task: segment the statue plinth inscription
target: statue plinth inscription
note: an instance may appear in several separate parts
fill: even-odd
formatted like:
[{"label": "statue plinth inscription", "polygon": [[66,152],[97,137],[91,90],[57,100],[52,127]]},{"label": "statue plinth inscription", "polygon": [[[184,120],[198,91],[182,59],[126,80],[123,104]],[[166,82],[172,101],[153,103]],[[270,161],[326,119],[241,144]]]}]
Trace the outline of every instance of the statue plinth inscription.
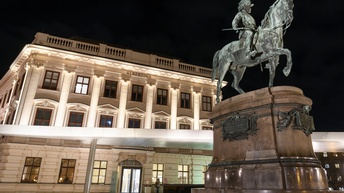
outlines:
[{"label": "statue plinth inscription", "polygon": [[228,99],[215,106],[211,119],[214,126],[214,146],[213,159],[206,173],[205,184],[205,189],[193,189],[194,193],[206,193],[258,192],[325,192],[328,188],[327,178],[325,171],[322,167],[320,162],[315,156],[312,144],[311,134],[314,129],[313,119],[309,114],[312,103],[311,99],[304,96],[302,90],[295,87],[287,86],[282,86],[278,87],[265,88],[239,95]]}]

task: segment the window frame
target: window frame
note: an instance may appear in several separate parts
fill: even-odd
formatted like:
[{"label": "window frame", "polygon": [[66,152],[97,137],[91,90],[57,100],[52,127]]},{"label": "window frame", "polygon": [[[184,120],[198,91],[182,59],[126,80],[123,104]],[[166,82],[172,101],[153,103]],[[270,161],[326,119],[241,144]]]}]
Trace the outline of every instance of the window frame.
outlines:
[{"label": "window frame", "polygon": [[[183,164],[178,164],[178,183],[181,184],[188,184],[189,182],[189,165]],[[185,176],[186,173],[186,178]],[[186,168],[188,169],[185,169]]]},{"label": "window frame", "polygon": [[[51,119],[53,111],[52,109],[41,108],[37,108],[36,111],[36,113],[33,121],[33,125],[41,126],[50,126]],[[41,111],[43,111],[43,115],[42,119],[40,119],[38,120],[37,115],[38,117],[38,113]],[[50,111],[49,119],[44,119],[45,117],[46,112],[47,112]],[[39,121],[40,122],[44,123],[42,122],[48,122],[48,124],[47,125],[45,124],[37,124],[35,123]]]},{"label": "window frame", "polygon": [[[128,121],[128,128],[136,129],[141,128],[141,119],[133,118],[129,118]],[[137,121],[139,124],[138,123],[139,127],[136,127],[135,126],[138,126],[137,125]],[[131,127],[132,123],[134,125],[134,127],[133,127]]]},{"label": "window frame", "polygon": [[[81,127],[83,126],[84,118],[85,113],[84,112],[70,111],[69,114],[69,116],[67,124],[68,127]],[[71,125],[71,120],[72,114],[74,115],[75,113],[78,117],[78,115],[82,115],[82,119],[80,124],[81,124],[80,126],[76,125],[80,122],[73,122],[73,125]],[[78,118],[77,116],[76,120]]]},{"label": "window frame", "polygon": [[211,112],[212,110],[212,97],[206,96],[202,96],[202,111],[206,111]]},{"label": "window frame", "polygon": [[[104,92],[103,97],[116,99],[118,85],[118,81],[106,80],[105,83],[104,88]],[[115,86],[113,86],[113,83],[115,83]],[[111,85],[108,85],[109,84]]]},{"label": "window frame", "polygon": [[[91,183],[94,184],[105,184],[105,182],[107,170],[108,161],[102,160],[95,160],[93,166],[92,178]],[[100,162],[99,165],[99,167],[96,167],[96,162]],[[106,163],[105,166],[106,167],[102,167],[102,163]],[[100,180],[101,178],[105,181],[101,182],[99,182],[99,178]],[[101,174],[102,172],[100,171],[103,171],[104,174],[103,175]],[[95,178],[97,182],[94,182]],[[98,170],[98,174],[97,172]]]},{"label": "window frame", "polygon": [[[165,121],[155,121],[154,124],[154,128],[157,129],[167,129],[167,122]],[[165,126],[165,127],[157,127],[157,125],[158,123],[158,126],[161,126],[161,124]]]},{"label": "window frame", "polygon": [[[90,77],[85,76],[77,75],[75,86],[74,93],[79,94],[87,95],[88,94],[88,90],[90,85],[90,81],[91,81]],[[79,82],[79,78],[82,78],[82,81]],[[85,82],[86,78],[88,81],[89,82]],[[85,88],[86,90],[86,91],[84,90]],[[78,88],[79,87],[81,88]]]},{"label": "window frame", "polygon": [[131,101],[142,102],[143,102],[143,94],[144,90],[143,92],[144,87],[142,85],[138,85],[134,84],[132,86]]},{"label": "window frame", "polygon": [[[47,70],[46,70],[43,81],[42,88],[45,89],[53,90],[57,90],[59,80],[60,76],[60,72],[53,71]],[[47,77],[48,73],[51,73],[51,77],[49,78]],[[57,74],[57,78],[54,78],[54,74]],[[56,83],[55,85],[52,83],[55,79]],[[50,81],[45,81],[48,80]],[[46,84],[47,82],[47,86]]]},{"label": "window frame", "polygon": [[157,91],[157,97],[156,104],[163,105],[167,106],[168,102],[168,91],[169,90],[165,89],[158,88]]},{"label": "window frame", "polygon": [[[114,127],[113,126],[114,118],[114,116],[109,115],[105,115],[101,114],[99,118],[99,127],[110,128]],[[108,120],[109,121],[108,119],[111,119],[111,125],[107,125]],[[102,124],[103,120],[104,122],[103,118],[107,119],[105,120],[105,124]]]},{"label": "window frame", "polygon": [[[61,159],[60,172],[59,170],[58,184],[71,184],[73,183],[74,173],[75,173],[76,159]],[[68,161],[67,166],[64,166],[64,161]],[[70,166],[71,161],[75,165]],[[72,175],[68,175],[71,170]],[[62,170],[66,169],[65,172],[65,174],[63,174],[64,171]]]},{"label": "window frame", "polygon": [[180,107],[183,108],[190,109],[191,107],[191,94],[189,93],[181,92],[180,97]]},{"label": "window frame", "polygon": [[162,181],[163,183],[164,168],[164,164],[162,163],[153,163],[152,172],[152,183],[155,184],[157,179],[158,177],[161,183]]},{"label": "window frame", "polygon": [[[37,183],[38,181],[39,173],[42,161],[42,158],[40,157],[26,157],[24,165],[23,170],[21,177],[21,183]],[[31,164],[28,164],[28,159],[33,159]],[[27,180],[25,180],[25,178],[28,173],[29,173],[29,179]],[[37,162],[35,165],[35,160],[39,160],[39,165]],[[36,172],[32,174],[32,173],[36,168],[37,170]],[[25,172],[26,171],[27,171],[29,172]]]},{"label": "window frame", "polygon": [[179,129],[182,130],[191,130],[191,125],[189,124],[179,124]]}]

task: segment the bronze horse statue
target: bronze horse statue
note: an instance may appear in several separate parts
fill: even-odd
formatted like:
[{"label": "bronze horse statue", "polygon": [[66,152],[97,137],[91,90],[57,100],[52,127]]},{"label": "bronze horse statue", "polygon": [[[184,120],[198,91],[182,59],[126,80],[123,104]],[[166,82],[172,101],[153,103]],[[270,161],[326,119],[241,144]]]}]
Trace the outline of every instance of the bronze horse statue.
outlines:
[{"label": "bronze horse statue", "polygon": [[218,77],[216,102],[219,103],[220,101],[221,85],[227,71],[231,72],[234,78],[231,86],[240,93],[245,93],[240,87],[239,84],[247,67],[253,67],[263,62],[267,61],[265,68],[269,69],[269,82],[268,86],[272,88],[275,75],[276,68],[279,63],[279,55],[286,55],[287,59],[286,67],[283,70],[284,75],[288,76],[291,71],[292,64],[291,51],[283,47],[283,36],[286,30],[290,25],[293,19],[293,9],[294,5],[293,0],[276,0],[267,12],[256,32],[253,38],[254,45],[256,49],[261,55],[255,58],[251,58],[250,56],[246,56],[245,49],[242,44],[243,40],[232,41],[216,52],[213,58],[212,81],[214,82],[215,78]]}]

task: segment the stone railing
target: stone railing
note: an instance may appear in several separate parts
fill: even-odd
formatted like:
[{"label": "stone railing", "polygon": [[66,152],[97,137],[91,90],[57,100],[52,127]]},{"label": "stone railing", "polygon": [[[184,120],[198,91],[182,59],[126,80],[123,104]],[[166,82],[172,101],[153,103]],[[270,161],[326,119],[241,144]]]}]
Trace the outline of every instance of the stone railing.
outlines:
[{"label": "stone railing", "polygon": [[113,59],[117,59],[129,62],[133,62],[142,64],[163,69],[173,70],[174,71],[207,77],[211,77],[211,73],[212,69],[193,65],[185,63],[183,63],[176,59],[161,57],[156,55],[143,53],[134,51],[133,50],[125,49],[109,46],[105,44],[94,44],[81,41],[63,38],[58,37],[43,33],[38,32],[35,37],[33,44],[42,45],[50,47],[59,48],[66,50],[74,51],[82,53],[104,57]]}]

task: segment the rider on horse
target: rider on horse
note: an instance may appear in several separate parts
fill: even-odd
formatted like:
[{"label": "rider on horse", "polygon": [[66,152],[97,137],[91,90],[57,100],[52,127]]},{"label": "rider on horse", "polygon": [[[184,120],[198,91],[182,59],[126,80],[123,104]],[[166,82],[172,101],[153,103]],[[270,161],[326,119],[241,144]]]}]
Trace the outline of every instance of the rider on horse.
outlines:
[{"label": "rider on horse", "polygon": [[251,11],[251,7],[255,4],[251,4],[251,0],[241,0],[238,5],[238,11],[239,11],[234,18],[232,22],[232,26],[234,30],[240,31],[239,36],[239,40],[245,42],[243,42],[246,49],[246,56],[250,56],[252,58],[256,57],[257,51],[253,49],[253,38],[257,28],[256,25],[255,19],[250,15]]}]

